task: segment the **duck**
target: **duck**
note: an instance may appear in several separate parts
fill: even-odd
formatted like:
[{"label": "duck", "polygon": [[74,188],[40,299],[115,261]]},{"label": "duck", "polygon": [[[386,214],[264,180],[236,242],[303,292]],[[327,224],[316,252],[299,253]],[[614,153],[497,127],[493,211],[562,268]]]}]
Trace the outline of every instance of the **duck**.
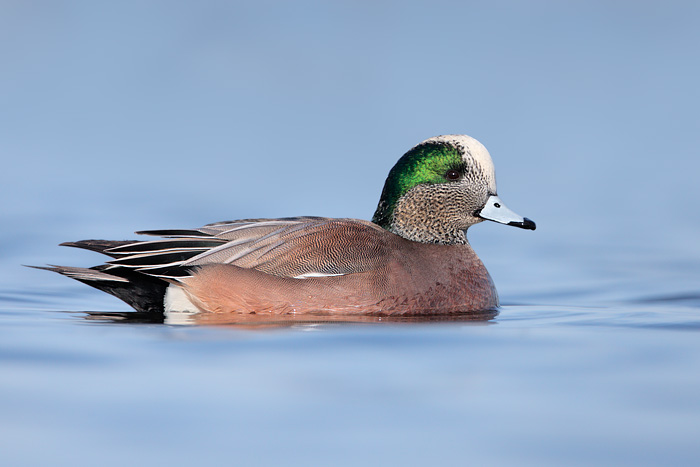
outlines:
[{"label": "duck", "polygon": [[476,313],[498,309],[499,301],[494,282],[467,239],[467,229],[480,222],[489,221],[534,231],[536,223],[511,211],[497,195],[494,164],[485,146],[468,135],[441,135],[424,140],[407,151],[390,170],[371,221],[348,218],[304,217],[245,219],[213,223],[195,229],[144,230],[135,233],[149,237],[143,240],[85,240],[60,244],[95,251],[112,258],[103,264],[89,268],[50,265],[42,267],[86,284],[121,299],[139,313],[181,312],[203,314],[287,316],[324,315],[426,316]]}]

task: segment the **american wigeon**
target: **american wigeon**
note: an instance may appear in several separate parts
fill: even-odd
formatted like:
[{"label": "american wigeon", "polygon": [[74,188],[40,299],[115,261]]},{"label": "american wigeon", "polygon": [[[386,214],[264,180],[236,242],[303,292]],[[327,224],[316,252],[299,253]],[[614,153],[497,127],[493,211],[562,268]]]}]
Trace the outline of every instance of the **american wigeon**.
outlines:
[{"label": "american wigeon", "polygon": [[47,268],[116,296],[138,311],[147,312],[181,311],[211,313],[286,315],[311,314],[423,315],[477,312],[496,309],[500,303],[490,275],[467,241],[466,230],[485,219],[534,231],[535,223],[510,211],[497,196],[494,168],[490,155],[481,143],[467,135],[444,135],[423,141],[403,155],[389,173],[372,221],[313,217],[240,220],[210,224],[197,229],[143,231],[138,233],[161,238],[145,241],[121,241],[87,240],[62,244],[100,252],[113,258],[105,264],[89,268],[54,266]]}]

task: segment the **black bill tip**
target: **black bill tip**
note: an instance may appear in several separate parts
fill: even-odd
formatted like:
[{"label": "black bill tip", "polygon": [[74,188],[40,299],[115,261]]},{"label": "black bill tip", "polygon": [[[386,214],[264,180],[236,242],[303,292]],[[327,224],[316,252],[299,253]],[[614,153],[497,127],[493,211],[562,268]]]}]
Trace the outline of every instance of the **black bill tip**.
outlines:
[{"label": "black bill tip", "polygon": [[509,222],[507,225],[518,227],[524,229],[531,230],[535,230],[536,228],[536,223],[531,220],[527,218],[524,218],[522,222]]}]

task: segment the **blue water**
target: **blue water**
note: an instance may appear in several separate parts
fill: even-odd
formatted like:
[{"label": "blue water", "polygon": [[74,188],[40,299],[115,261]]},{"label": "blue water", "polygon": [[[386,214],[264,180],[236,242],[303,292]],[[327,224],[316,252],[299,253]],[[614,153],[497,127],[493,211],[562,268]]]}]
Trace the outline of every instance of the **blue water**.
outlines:
[{"label": "blue water", "polygon": [[[127,311],[126,307],[98,292],[47,272],[28,270],[32,281],[17,290],[2,289],[0,304],[0,396],[3,463],[10,465],[92,465],[226,463],[241,465],[398,465],[593,465],[695,465],[700,459],[697,443],[700,421],[700,293],[677,278],[690,273],[696,282],[699,260],[681,259],[664,273],[642,267],[647,260],[662,270],[671,266],[658,260],[611,259],[609,264],[597,262],[577,255],[578,263],[602,270],[630,269],[624,276],[617,271],[577,276],[573,285],[560,272],[558,278],[502,270],[496,257],[493,268],[504,304],[496,318],[483,322],[293,323],[276,327],[137,324],[93,316],[87,311]],[[517,259],[542,271],[564,269],[559,256],[545,257],[525,251]],[[504,249],[494,245],[484,249],[485,262]]]},{"label": "blue water", "polygon": [[[178,3],[155,0],[151,2],[6,2],[0,6],[0,321],[0,462],[3,466],[84,465],[625,465],[700,465],[700,215],[699,157],[700,8],[696,2],[495,2],[478,6],[465,2],[238,2]],[[304,215],[371,218],[387,171],[404,151],[425,138],[444,133],[468,133],[484,143],[494,158],[500,196],[511,209],[538,222],[534,233],[486,222],[470,229],[469,240],[491,273],[502,300],[499,314],[486,321],[389,321],[357,323],[281,323],[277,326],[201,326],[184,321],[138,322],[116,319],[129,308],[115,299],[69,279],[21,265],[95,265],[100,255],[56,246],[62,242],[89,238],[128,239],[134,230],[195,227],[226,219]]]},{"label": "blue water", "polygon": [[462,465],[466,459],[477,464],[566,464],[622,463],[630,465],[691,465],[697,462],[698,396],[698,324],[678,309],[647,307],[642,311],[569,309],[562,307],[504,307],[503,316],[491,325],[452,324],[389,326],[301,326],[286,330],[247,332],[232,329],[105,325],[82,321],[81,315],[51,312],[4,313],[2,342],[3,458],[8,465],[91,463],[120,466],[126,463],[222,463],[234,458],[244,465],[303,464],[333,462],[343,465],[396,463]]}]

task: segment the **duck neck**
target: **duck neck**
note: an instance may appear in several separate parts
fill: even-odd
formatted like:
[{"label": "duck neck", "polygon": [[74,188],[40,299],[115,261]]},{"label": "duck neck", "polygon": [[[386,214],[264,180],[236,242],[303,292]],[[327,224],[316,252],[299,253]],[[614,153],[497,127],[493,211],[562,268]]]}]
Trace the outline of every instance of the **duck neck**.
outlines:
[{"label": "duck neck", "polygon": [[373,218],[374,222],[383,228],[408,240],[424,243],[435,244],[468,244],[466,233],[462,226],[458,225],[456,220],[443,213],[439,202],[426,204],[426,198],[422,196],[409,196],[403,197],[392,206],[386,206],[381,200]]},{"label": "duck neck", "polygon": [[387,230],[404,238],[413,241],[424,243],[449,245],[452,244],[468,244],[466,233],[464,230],[446,228],[434,219],[429,218],[420,220],[414,218],[408,219],[401,216],[395,217]]}]

